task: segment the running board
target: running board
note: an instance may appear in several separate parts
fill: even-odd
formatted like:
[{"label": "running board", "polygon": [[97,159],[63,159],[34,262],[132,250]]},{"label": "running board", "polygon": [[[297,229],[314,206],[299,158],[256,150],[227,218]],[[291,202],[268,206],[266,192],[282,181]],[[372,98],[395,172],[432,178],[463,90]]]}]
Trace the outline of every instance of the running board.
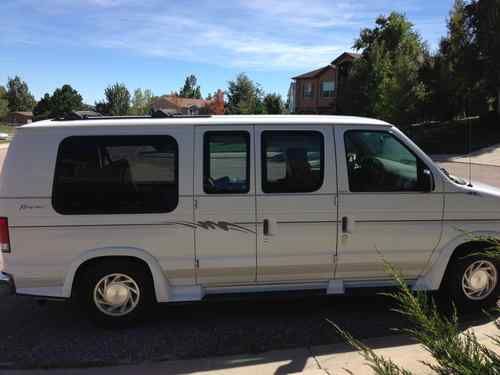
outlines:
[{"label": "running board", "polygon": [[343,282],[338,280],[332,280],[328,282],[291,283],[269,284],[259,284],[224,287],[208,287],[204,289],[206,295],[219,294],[237,294],[248,293],[271,292],[305,291],[310,290],[320,290],[327,294],[343,294],[344,292]]}]

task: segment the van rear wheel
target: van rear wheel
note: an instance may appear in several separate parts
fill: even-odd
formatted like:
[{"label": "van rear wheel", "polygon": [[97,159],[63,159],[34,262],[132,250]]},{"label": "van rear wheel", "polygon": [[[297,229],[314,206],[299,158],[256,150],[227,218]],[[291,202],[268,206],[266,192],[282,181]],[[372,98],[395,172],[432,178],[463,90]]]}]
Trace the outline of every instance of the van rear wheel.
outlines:
[{"label": "van rear wheel", "polygon": [[133,323],[141,320],[154,302],[153,285],[149,272],[139,262],[119,260],[106,260],[87,267],[79,277],[77,287],[77,297],[80,305],[96,323],[111,326],[119,326]]},{"label": "van rear wheel", "polygon": [[449,273],[446,281],[446,285],[448,293],[459,310],[470,311],[493,306],[497,303],[500,293],[500,268],[497,260],[481,255],[458,258],[450,265]]}]

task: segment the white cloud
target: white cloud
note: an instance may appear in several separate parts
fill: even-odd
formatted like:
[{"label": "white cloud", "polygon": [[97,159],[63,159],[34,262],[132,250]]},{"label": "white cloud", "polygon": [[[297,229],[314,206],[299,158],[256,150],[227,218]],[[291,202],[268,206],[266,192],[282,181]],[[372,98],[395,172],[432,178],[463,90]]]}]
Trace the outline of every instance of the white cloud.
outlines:
[{"label": "white cloud", "polygon": [[[127,49],[139,54],[180,59],[195,62],[200,62],[232,67],[273,70],[279,69],[284,70],[315,67],[329,63],[345,46],[322,44],[303,44],[286,41],[281,41],[268,37],[263,34],[251,34],[235,30],[226,26],[202,22],[185,17],[160,15],[137,15],[115,22],[108,20],[101,25],[96,25],[103,30],[96,39],[96,35],[89,35],[88,43],[98,47],[109,48]],[[112,34],[108,30],[115,30]]]},{"label": "white cloud", "polygon": [[356,7],[353,2],[345,1],[330,1],[310,0],[306,2],[298,0],[289,0],[285,2],[278,0],[258,0],[248,1],[242,0],[241,5],[256,12],[258,14],[264,14],[275,18],[276,22],[285,22],[299,26],[310,28],[330,28],[336,26],[354,25]]},{"label": "white cloud", "polygon": [[[356,2],[345,0],[286,0],[243,0],[231,2],[208,0],[184,0],[180,2],[161,0],[46,0],[43,7],[37,0],[19,0],[19,14],[32,11],[32,17],[22,24],[19,17],[10,17],[5,26],[9,33],[0,37],[0,43],[15,43],[20,41],[56,47],[68,45],[98,48],[128,50],[136,54],[174,59],[243,69],[284,70],[312,69],[328,63],[344,50],[349,50],[360,28],[371,24],[381,10],[393,8],[389,0],[360,0]],[[399,4],[411,5],[417,0],[400,0]],[[60,19],[53,23],[54,14],[61,15]]]}]

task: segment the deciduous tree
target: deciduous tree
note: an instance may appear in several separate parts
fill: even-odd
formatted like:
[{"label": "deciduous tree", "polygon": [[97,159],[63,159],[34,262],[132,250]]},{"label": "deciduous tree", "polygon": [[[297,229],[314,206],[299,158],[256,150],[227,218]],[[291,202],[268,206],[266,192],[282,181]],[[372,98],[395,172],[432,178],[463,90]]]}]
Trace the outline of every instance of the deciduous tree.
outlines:
[{"label": "deciduous tree", "polygon": [[144,115],[148,114],[151,110],[152,103],[155,97],[150,89],[145,89],[143,90],[139,88],[135,90],[131,100],[130,114],[135,115]]},{"label": "deciduous tree", "polygon": [[406,125],[418,118],[423,103],[427,94],[426,86],[420,79],[419,72],[423,62],[426,49],[418,33],[413,29],[413,25],[401,14],[394,12],[387,17],[381,16],[376,20],[376,27],[364,29],[354,44],[354,48],[362,51],[362,57],[355,61],[344,92],[340,98],[339,105],[343,112],[378,117],[397,124]]},{"label": "deciduous tree", "polygon": [[483,74],[482,79],[483,87],[485,91],[486,101],[490,98],[494,99],[496,112],[500,115],[500,0],[473,0],[466,8],[466,15],[469,20],[470,27],[474,36],[473,43],[477,52],[478,65],[475,66],[476,70],[479,68]]}]

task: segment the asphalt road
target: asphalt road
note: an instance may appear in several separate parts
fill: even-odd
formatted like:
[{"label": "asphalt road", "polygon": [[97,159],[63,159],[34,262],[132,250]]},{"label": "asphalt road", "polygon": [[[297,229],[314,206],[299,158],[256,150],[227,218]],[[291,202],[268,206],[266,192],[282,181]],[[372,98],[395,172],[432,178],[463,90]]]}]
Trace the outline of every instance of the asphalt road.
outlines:
[{"label": "asphalt road", "polygon": [[[342,341],[333,328],[327,323],[326,318],[335,322],[358,338],[378,337],[392,334],[391,328],[408,326],[407,322],[398,314],[391,311],[393,302],[382,296],[296,297],[285,299],[265,298],[169,305],[159,305],[151,318],[137,327],[118,330],[107,330],[94,326],[74,307],[64,302],[50,302],[40,305],[33,298],[17,296],[0,299],[0,369],[13,368],[79,367],[139,363],[143,362],[262,352],[272,350],[330,344]],[[482,314],[464,317],[470,325],[481,320]],[[498,174],[484,171],[484,178],[498,178]],[[6,151],[0,148],[0,164]]]},{"label": "asphalt road", "polygon": [[[93,325],[74,307],[64,302],[50,302],[40,305],[30,297],[14,296],[2,299],[0,307],[0,369],[27,368],[84,367],[137,363],[263,352],[273,350],[326,345],[343,341],[325,319],[333,321],[359,338],[379,337],[392,334],[391,328],[409,326],[400,315],[391,311],[394,306],[392,301],[380,296],[297,297],[284,299],[267,297],[227,301],[211,301],[174,305],[159,305],[150,319],[134,328],[106,330]],[[484,322],[480,314],[465,317],[464,321],[472,325]]]}]

